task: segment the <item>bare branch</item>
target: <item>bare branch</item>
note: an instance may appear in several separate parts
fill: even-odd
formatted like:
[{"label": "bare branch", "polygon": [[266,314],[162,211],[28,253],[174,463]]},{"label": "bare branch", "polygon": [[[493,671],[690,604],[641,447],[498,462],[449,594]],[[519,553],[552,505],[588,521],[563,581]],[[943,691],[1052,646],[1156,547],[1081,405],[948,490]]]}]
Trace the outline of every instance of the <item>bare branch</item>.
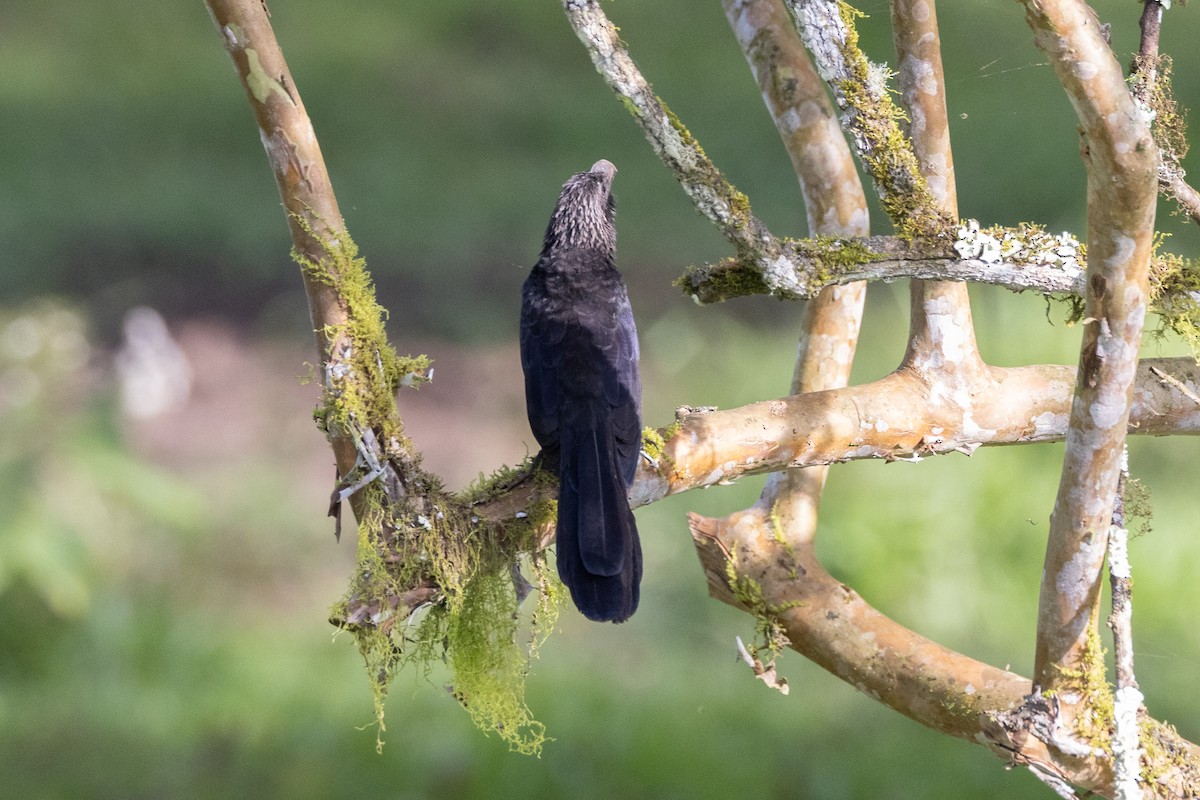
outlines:
[{"label": "bare branch", "polygon": [[[749,474],[862,459],[905,460],[952,452],[971,453],[980,446],[1060,441],[1066,436],[1075,370],[1067,366],[1043,365],[1012,368],[988,367],[989,382],[978,384],[969,397],[955,398],[944,392],[946,387],[903,371],[868,384],[765,401],[725,411],[682,413],[657,467],[644,463],[631,491],[636,506],[690,489],[732,481]],[[1153,376],[1151,366],[1170,372],[1193,390],[1200,386],[1200,367],[1190,358],[1145,360],[1138,368],[1129,432],[1144,435],[1200,435],[1200,410],[1190,398]]]},{"label": "bare branch", "polygon": [[1143,322],[1148,304],[1148,279],[1156,196],[1155,172],[1156,150],[1142,115],[1130,95],[1121,71],[1089,7],[1078,0],[1025,0],[1026,18],[1034,31],[1036,44],[1048,55],[1081,123],[1083,154],[1088,173],[1089,257],[1085,328],[1062,477],[1051,523],[1040,597],[1034,681],[1045,690],[1064,685],[1069,674],[1082,668],[1095,627],[1102,566],[1129,415]]},{"label": "bare branch", "polygon": [[922,176],[934,199],[942,209],[957,218],[956,184],[951,146],[939,31],[935,3],[930,0],[891,0],[891,14],[894,41],[898,56],[897,79],[898,88],[909,117],[909,134]]},{"label": "bare branch", "polygon": [[[312,263],[322,261],[327,250],[324,242],[344,236],[345,228],[313,128],[268,19],[262,0],[206,0],[207,6],[250,102],[266,154],[277,184],[287,216],[295,252]],[[323,367],[329,368],[325,356],[346,350],[344,336],[329,340],[329,331],[344,330],[350,312],[334,287],[308,270],[301,271]],[[336,434],[330,437],[340,475],[350,472],[358,456],[352,437]]]},{"label": "bare branch", "polygon": [[[767,615],[781,626],[793,649],[866,694],[929,728],[984,746],[1009,763],[1025,766],[1058,790],[1069,791],[1071,782],[1107,796],[1112,794],[1112,772],[1107,754],[1093,747],[1072,747],[1063,732],[1058,700],[1029,694],[1030,680],[952,651],[902,626],[870,606],[849,587],[826,572],[814,556],[813,543],[780,538],[768,508],[759,505],[721,520],[689,514],[689,525],[713,597],[754,613]],[[1171,796],[1192,797],[1200,787],[1196,777],[1200,754],[1195,746],[1178,738],[1168,726],[1148,719],[1147,727],[1160,747],[1148,767],[1163,776],[1163,789]]]},{"label": "bare branch", "polygon": [[[779,0],[724,0],[725,12],[760,86],[761,92],[791,159],[802,188],[810,231],[815,234],[865,236],[870,230],[865,196],[848,146],[838,124],[835,111],[785,9]],[[840,287],[827,287],[806,306],[791,390],[793,395],[846,386],[861,326],[866,284],[859,282]],[[771,474],[758,503],[771,511],[783,534],[791,540],[812,541],[817,527],[818,509],[829,467],[818,466]]]},{"label": "bare branch", "polygon": [[[891,0],[893,35],[898,57],[898,86],[909,116],[909,133],[921,174],[938,208],[951,218],[958,216],[944,77],[935,0]],[[957,374],[967,383],[984,367],[976,342],[968,289],[964,283],[930,282],[919,280],[910,285],[910,332],[902,367],[920,370],[938,370]]]}]

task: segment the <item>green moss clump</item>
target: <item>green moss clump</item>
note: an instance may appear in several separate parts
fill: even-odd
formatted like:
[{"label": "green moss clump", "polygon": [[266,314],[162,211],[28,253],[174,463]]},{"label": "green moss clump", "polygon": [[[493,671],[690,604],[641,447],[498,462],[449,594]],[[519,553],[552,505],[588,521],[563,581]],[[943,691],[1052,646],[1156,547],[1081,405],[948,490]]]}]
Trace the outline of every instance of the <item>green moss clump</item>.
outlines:
[{"label": "green moss clump", "polygon": [[[1140,722],[1140,741],[1142,748],[1141,768],[1140,772],[1143,785],[1152,789],[1165,789],[1170,786],[1179,786],[1192,795],[1200,784],[1200,772],[1197,768],[1192,753],[1192,745],[1183,738],[1171,724],[1143,718]],[[1154,796],[1162,796],[1158,791]]]},{"label": "green moss clump", "polygon": [[[755,638],[745,647],[751,656],[766,668],[773,669],[777,658],[791,644],[777,615],[792,606],[771,607],[766,603],[761,584],[752,578],[738,573],[735,564],[735,554],[731,554],[726,563],[726,581],[735,598],[755,618]],[[786,679],[779,678],[778,682],[786,685]]]},{"label": "green moss clump", "polygon": [[680,119],[661,98],[656,95],[655,99],[662,108],[670,125],[679,135],[683,146],[693,151],[701,160],[708,161],[706,154],[698,141]]},{"label": "green moss clump", "polygon": [[450,689],[482,730],[496,732],[515,751],[528,755],[538,755],[546,739],[545,726],[534,718],[525,702],[524,687],[531,659],[535,657],[546,632],[553,629],[562,595],[562,586],[553,580],[543,558],[535,559],[542,588],[527,651],[518,645],[518,624],[512,583],[505,575],[482,573],[474,577],[468,586],[461,612],[438,620],[434,629],[437,634],[445,633],[446,651],[455,677]]},{"label": "green moss clump", "polygon": [[[741,256],[724,260],[716,264],[690,268],[673,283],[698,303],[720,302],[734,297],[765,294],[773,294],[782,299],[797,299],[798,294],[792,289],[770,285],[759,264],[749,257]],[[783,239],[783,246],[791,250],[794,260],[808,262],[807,275],[799,276],[808,290],[804,296],[814,296],[820,289],[837,282],[839,277],[880,256],[871,250],[864,240],[820,236],[810,239]]]},{"label": "green moss clump", "polygon": [[480,475],[478,479],[472,483],[458,494],[458,498],[463,502],[469,505],[485,502],[501,494],[534,473],[536,457],[531,455],[515,466],[502,465],[489,476]]},{"label": "green moss clump", "polygon": [[[1160,173],[1181,178],[1184,174],[1181,165],[1189,150],[1186,114],[1185,110],[1180,108],[1174,97],[1172,75],[1172,59],[1169,55],[1160,54],[1150,57],[1135,56],[1133,72],[1131,76],[1133,95],[1150,111],[1150,130],[1159,152]],[[1180,197],[1174,181],[1170,179],[1164,181],[1160,181],[1160,190],[1177,201],[1178,205],[1173,211],[1174,215],[1186,214],[1185,204]]]},{"label": "green moss clump", "polygon": [[345,230],[331,237],[320,237],[303,217],[295,216],[296,221],[324,248],[322,256],[317,262],[294,250],[293,258],[312,279],[333,287],[346,311],[346,322],[338,325],[327,325],[322,332],[333,351],[326,354],[329,366],[322,403],[315,415],[325,432],[343,434],[365,425],[374,428],[385,448],[393,447],[391,439],[397,439],[394,446],[412,452],[412,448],[402,437],[402,430],[395,406],[395,393],[403,386],[416,386],[427,380],[432,361],[426,356],[400,356],[387,340],[385,325],[387,313],[377,302],[371,277],[354,241]]},{"label": "green moss clump", "polygon": [[765,294],[770,291],[761,271],[755,266],[740,258],[725,259],[714,266],[691,267],[680,277],[672,283],[699,304],[721,302],[736,297]]},{"label": "green moss clump", "polygon": [[665,456],[665,440],[662,434],[657,430],[648,426],[643,428],[641,439],[641,451],[656,465],[660,463]]},{"label": "green moss clump", "polygon": [[1114,712],[1114,698],[1112,688],[1108,681],[1105,660],[1105,654],[1096,625],[1091,625],[1084,650],[1077,668],[1060,668],[1059,673],[1062,679],[1054,691],[1045,694],[1056,695],[1075,694],[1082,698],[1076,709],[1073,719],[1074,734],[1082,741],[1095,748],[1109,750],[1113,728]]},{"label": "green moss clump", "polygon": [[1147,103],[1154,115],[1151,123],[1151,128],[1156,144],[1176,163],[1186,157],[1190,147],[1187,132],[1186,110],[1180,108],[1173,94],[1173,83],[1172,79],[1173,61],[1169,54],[1157,54],[1151,64],[1146,64],[1145,59],[1138,57],[1138,69],[1153,72],[1156,76],[1151,87]]},{"label": "green moss clump", "polygon": [[833,283],[840,276],[856,268],[877,258],[879,254],[871,250],[864,240],[821,236],[806,240],[796,240],[794,243],[801,255],[812,263],[812,276],[809,282],[813,287],[824,287]]}]

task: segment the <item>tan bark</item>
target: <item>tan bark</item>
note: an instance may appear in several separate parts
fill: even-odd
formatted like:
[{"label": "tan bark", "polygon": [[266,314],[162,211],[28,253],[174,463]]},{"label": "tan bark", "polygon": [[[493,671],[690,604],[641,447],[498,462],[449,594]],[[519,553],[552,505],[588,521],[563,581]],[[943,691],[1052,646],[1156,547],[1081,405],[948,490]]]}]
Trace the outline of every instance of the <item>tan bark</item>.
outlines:
[{"label": "tan bark", "polygon": [[[326,251],[320,239],[335,240],[346,231],[313,127],[272,29],[265,4],[259,0],[206,0],[207,7],[237,72],[253,112],[261,140],[277,184],[296,252],[313,263],[321,261]],[[328,340],[327,331],[342,328],[350,318],[344,301],[330,284],[305,271],[301,271],[323,371],[331,366],[327,355],[344,351],[345,342]],[[345,475],[354,465],[358,455],[352,440],[336,433],[330,437],[339,475]]]},{"label": "tan bark", "polygon": [[1046,691],[1062,685],[1065,674],[1081,668],[1096,622],[1103,564],[1133,393],[1143,324],[1148,304],[1148,280],[1156,201],[1156,151],[1143,115],[1134,103],[1124,77],[1091,9],[1079,0],[1026,1],[1026,15],[1039,47],[1048,55],[1082,126],[1081,149],[1088,175],[1089,258],[1085,324],[1074,400],[1072,405],[1063,472],[1051,522],[1040,596],[1034,682]]}]

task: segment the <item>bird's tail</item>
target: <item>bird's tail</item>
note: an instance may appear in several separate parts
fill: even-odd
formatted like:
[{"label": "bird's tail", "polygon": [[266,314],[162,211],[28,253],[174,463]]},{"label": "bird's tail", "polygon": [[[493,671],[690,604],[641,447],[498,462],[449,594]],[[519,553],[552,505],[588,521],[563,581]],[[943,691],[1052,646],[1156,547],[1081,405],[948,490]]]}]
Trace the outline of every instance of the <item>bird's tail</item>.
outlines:
[{"label": "bird's tail", "polygon": [[611,431],[602,425],[600,430],[586,431],[562,440],[557,531],[557,567],[561,578],[569,589],[574,603],[585,616],[596,621],[623,622],[637,609],[642,566],[640,542]]}]

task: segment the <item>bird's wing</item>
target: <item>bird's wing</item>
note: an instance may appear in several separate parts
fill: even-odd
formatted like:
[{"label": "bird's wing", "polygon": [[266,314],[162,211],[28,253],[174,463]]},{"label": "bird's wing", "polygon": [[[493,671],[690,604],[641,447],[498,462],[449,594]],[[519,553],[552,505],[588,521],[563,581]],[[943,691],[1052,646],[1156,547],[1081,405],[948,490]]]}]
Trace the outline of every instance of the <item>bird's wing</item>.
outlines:
[{"label": "bird's wing", "polygon": [[[525,383],[527,414],[534,436],[543,448],[557,445],[559,436],[559,386],[564,350],[562,343],[568,328],[561,319],[555,319],[544,313],[536,300],[528,301],[522,307],[520,338],[520,351]],[[557,470],[557,464],[549,464],[550,468]]]},{"label": "bird's wing", "polygon": [[616,446],[616,457],[627,485],[631,482],[636,469],[641,440],[641,389],[639,373],[639,346],[631,307],[626,293],[622,285],[616,311],[612,339],[606,354],[610,369],[606,376],[604,391],[612,422],[612,433]]}]

